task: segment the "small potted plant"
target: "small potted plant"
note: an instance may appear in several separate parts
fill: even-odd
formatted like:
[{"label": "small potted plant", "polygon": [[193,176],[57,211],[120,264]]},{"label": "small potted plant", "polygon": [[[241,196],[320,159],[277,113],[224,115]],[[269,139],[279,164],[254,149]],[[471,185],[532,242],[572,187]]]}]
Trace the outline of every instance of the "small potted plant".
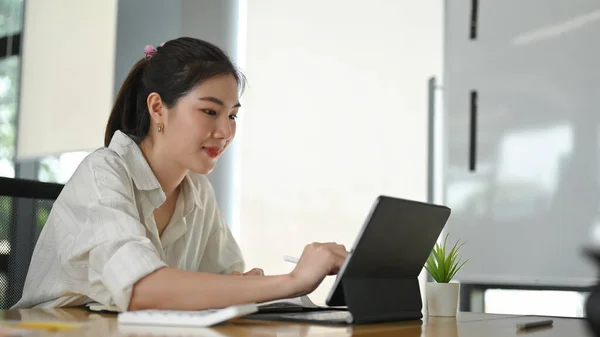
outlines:
[{"label": "small potted plant", "polygon": [[455,317],[458,308],[459,288],[459,283],[451,283],[452,279],[468,260],[463,262],[458,256],[458,252],[464,244],[457,241],[447,253],[446,246],[449,234],[447,234],[442,245],[437,242],[426,262],[425,268],[432,277],[435,282],[428,282],[426,285],[426,293],[428,312],[430,316],[442,316]]}]

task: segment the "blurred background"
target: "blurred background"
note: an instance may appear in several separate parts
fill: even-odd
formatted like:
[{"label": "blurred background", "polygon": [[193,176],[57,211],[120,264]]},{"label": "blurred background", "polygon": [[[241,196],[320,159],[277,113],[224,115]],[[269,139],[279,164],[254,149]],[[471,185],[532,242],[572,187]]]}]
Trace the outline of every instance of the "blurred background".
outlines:
[{"label": "blurred background", "polygon": [[[0,0],[0,175],[65,184],[84,157],[103,144],[104,128],[117,90],[132,65],[143,56],[143,46],[186,35],[208,40],[225,49],[248,77],[249,85],[242,99],[237,138],[210,176],[223,212],[251,267],[261,267],[269,274],[288,273],[294,266],[283,261],[283,255],[299,255],[305,244],[315,241],[335,241],[351,246],[375,198],[382,194],[449,205],[454,210],[445,230],[452,240],[468,241],[461,252],[470,261],[456,277],[461,283],[461,310],[494,313],[550,315],[581,317],[589,287],[597,281],[596,271],[582,250],[598,244],[600,153],[599,69],[600,3],[594,0],[451,0],[371,0],[119,0]],[[10,235],[11,228],[0,225],[0,255],[8,255],[20,242]],[[322,305],[333,280],[329,277],[310,298]],[[6,271],[0,273],[0,283],[7,278]]]}]

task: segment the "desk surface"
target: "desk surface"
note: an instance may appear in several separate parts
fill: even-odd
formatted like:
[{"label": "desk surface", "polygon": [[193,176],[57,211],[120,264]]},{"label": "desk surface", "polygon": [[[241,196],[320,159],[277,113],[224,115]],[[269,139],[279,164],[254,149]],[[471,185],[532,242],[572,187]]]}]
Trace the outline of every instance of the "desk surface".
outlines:
[{"label": "desk surface", "polygon": [[553,327],[521,333],[517,331],[515,324],[545,318],[532,316],[519,316],[470,313],[459,313],[456,318],[427,317],[422,320],[397,323],[345,327],[341,326],[325,326],[295,323],[246,320],[237,320],[211,328],[193,329],[164,328],[154,327],[145,328],[118,325],[115,314],[100,314],[88,312],[82,309],[28,309],[24,310],[10,310],[0,311],[1,319],[8,321],[53,321],[82,323],[82,329],[43,333],[42,336],[84,336],[88,337],[143,336],[202,336],[206,337],[271,336],[299,337],[316,335],[337,337],[348,336],[431,337],[474,337],[485,336],[489,337],[522,336],[531,335],[537,337],[552,336],[593,336],[587,331],[586,321],[579,319],[555,318]]}]

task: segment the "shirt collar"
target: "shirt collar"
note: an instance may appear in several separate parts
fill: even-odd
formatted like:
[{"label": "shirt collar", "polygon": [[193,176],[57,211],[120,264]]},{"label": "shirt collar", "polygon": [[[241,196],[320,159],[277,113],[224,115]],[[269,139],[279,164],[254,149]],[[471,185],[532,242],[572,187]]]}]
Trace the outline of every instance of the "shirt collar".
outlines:
[{"label": "shirt collar", "polygon": [[185,175],[183,187],[184,203],[184,216],[188,215],[193,211],[194,205],[202,210],[204,208],[204,204],[200,198],[200,194],[196,185],[193,178],[189,172]]},{"label": "shirt collar", "polygon": [[[117,129],[108,147],[115,151],[127,164],[130,170],[130,174],[137,189],[147,191],[157,191],[157,194],[151,193],[150,201],[155,208],[159,207],[166,199],[165,195],[160,184],[155,176],[137,143],[130,137]],[[200,208],[204,208],[198,189],[190,173],[187,173],[182,184],[183,188],[184,204],[184,216],[189,215],[193,210],[194,205]]]},{"label": "shirt collar", "polygon": [[127,164],[130,170],[130,174],[138,190],[145,190],[147,191],[159,189],[162,191],[160,184],[151,169],[141,150],[136,142],[129,136],[120,131],[117,130],[113,136],[109,145],[109,148],[115,151]]}]

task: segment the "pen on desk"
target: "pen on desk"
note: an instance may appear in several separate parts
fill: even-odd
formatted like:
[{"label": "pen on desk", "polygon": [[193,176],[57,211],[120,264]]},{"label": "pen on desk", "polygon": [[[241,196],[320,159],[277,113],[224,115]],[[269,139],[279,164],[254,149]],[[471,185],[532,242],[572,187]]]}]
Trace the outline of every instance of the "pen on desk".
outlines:
[{"label": "pen on desk", "polygon": [[284,260],[287,262],[293,263],[297,264],[299,260],[299,259],[294,257],[288,256],[284,256]]},{"label": "pen on desk", "polygon": [[50,322],[40,321],[41,322],[33,321],[23,321],[15,324],[14,323],[14,327],[24,329],[48,330],[56,331],[57,330],[66,330],[75,329],[79,327],[74,324],[48,321]]},{"label": "pen on desk", "polygon": [[541,320],[543,321],[529,322],[525,323],[517,324],[517,329],[522,330],[530,329],[535,328],[551,326],[553,325],[553,320]]}]

